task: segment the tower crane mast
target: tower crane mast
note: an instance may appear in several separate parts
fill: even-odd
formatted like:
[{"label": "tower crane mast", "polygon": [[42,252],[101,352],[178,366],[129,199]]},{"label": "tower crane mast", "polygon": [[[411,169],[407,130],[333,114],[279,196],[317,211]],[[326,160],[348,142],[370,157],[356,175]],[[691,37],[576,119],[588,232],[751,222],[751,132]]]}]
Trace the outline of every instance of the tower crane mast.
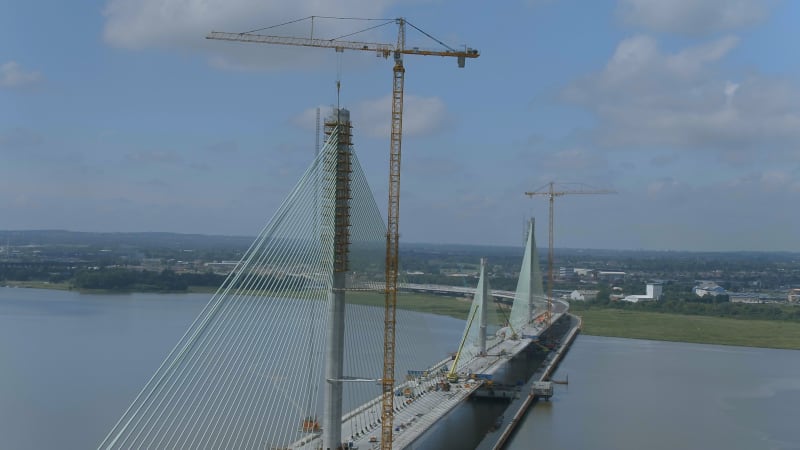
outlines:
[{"label": "tower crane mast", "polygon": [[399,248],[399,209],[403,103],[405,69],[403,63],[403,55],[411,55],[455,57],[460,68],[464,67],[466,58],[477,58],[480,52],[469,47],[459,51],[448,46],[446,50],[426,50],[415,47],[410,49],[405,48],[406,24],[421,31],[401,17],[393,20],[398,25],[397,43],[380,43],[283,36],[276,36],[247,33],[212,32],[205,37],[211,39],[232,41],[309,47],[331,48],[338,52],[347,50],[370,51],[386,58],[392,55],[394,60],[393,73],[389,168],[388,208],[387,223],[385,270],[384,354],[382,388],[381,435],[381,450],[388,450],[392,448],[395,357],[395,335]]},{"label": "tower crane mast", "polygon": [[615,194],[617,191],[609,190],[586,190],[582,189],[574,190],[555,191],[554,187],[555,183],[551,181],[547,184],[548,190],[541,190],[544,186],[534,191],[527,192],[523,193],[530,198],[534,196],[546,196],[549,200],[549,215],[548,258],[548,287],[547,302],[546,321],[548,328],[551,325],[552,311],[553,285],[554,281],[553,271],[554,257],[554,201],[556,197],[568,195],[593,194]]}]

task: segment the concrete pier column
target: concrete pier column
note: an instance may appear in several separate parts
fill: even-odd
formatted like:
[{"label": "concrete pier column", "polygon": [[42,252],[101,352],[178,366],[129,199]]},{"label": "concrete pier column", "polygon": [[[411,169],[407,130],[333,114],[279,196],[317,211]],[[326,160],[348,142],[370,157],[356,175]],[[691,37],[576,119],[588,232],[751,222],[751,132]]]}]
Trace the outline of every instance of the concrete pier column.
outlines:
[{"label": "concrete pier column", "polygon": [[334,273],[334,287],[331,293],[328,311],[329,317],[327,336],[327,355],[325,376],[326,376],[323,418],[323,449],[336,449],[342,441],[341,436],[342,400],[343,388],[342,384],[343,372],[344,342],[345,298],[345,272]]}]

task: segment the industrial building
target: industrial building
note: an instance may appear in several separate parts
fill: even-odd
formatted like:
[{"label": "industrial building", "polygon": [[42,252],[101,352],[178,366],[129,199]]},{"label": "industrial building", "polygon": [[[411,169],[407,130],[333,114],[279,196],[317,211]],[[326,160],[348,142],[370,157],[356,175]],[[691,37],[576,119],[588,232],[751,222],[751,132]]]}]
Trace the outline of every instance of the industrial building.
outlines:
[{"label": "industrial building", "polygon": [[659,283],[648,283],[646,286],[646,295],[628,295],[620,300],[629,302],[636,303],[644,301],[656,301],[661,300],[663,294],[662,293],[663,286]]},{"label": "industrial building", "polygon": [[570,293],[569,298],[571,300],[583,301],[588,300],[595,300],[599,291],[597,290],[575,290]]},{"label": "industrial building", "polygon": [[693,292],[696,296],[700,297],[711,296],[715,297],[719,295],[728,295],[727,291],[716,283],[712,281],[700,281],[698,285],[693,288]]}]

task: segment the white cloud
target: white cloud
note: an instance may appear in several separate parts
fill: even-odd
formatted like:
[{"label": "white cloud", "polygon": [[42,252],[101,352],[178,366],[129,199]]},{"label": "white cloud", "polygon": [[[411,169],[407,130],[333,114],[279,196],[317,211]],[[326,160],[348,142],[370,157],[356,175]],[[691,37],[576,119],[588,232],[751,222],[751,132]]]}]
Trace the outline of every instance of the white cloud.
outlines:
[{"label": "white cloud", "polygon": [[[403,136],[414,136],[429,135],[437,132],[449,125],[451,118],[443,101],[437,97],[425,97],[406,94],[404,98],[403,117]],[[351,120],[358,133],[362,133],[379,138],[388,137],[390,132],[391,106],[391,94],[377,99],[361,101],[351,108]],[[309,130],[314,128],[317,107],[311,107],[289,120],[293,125]],[[320,105],[322,120],[329,113],[333,107]]]},{"label": "white cloud", "polygon": [[756,193],[765,195],[778,193],[793,194],[800,194],[800,167],[793,172],[783,169],[768,169],[746,175],[735,180],[729,184],[731,188],[737,189],[743,191],[748,190]]},{"label": "white cloud", "polygon": [[[425,97],[406,94],[404,98],[403,115],[403,136],[411,136],[430,135],[446,127],[451,120],[445,104],[439,97]],[[391,117],[391,93],[381,98],[361,102],[354,108],[352,120],[369,135],[376,137],[389,137]]]},{"label": "white cloud", "polygon": [[653,197],[659,197],[663,200],[664,197],[678,197],[682,200],[686,199],[690,193],[691,187],[683,183],[678,181],[671,177],[662,177],[649,182],[646,189],[648,196]]},{"label": "white cloud", "polygon": [[320,115],[320,121],[323,121],[326,115],[330,114],[334,107],[331,105],[317,105],[319,106],[308,108],[301,113],[295,116],[290,119],[291,124],[297,127],[305,130],[312,131],[316,129],[316,117],[317,109],[319,109]]},{"label": "white cloud", "polygon": [[[334,2],[322,2],[311,0],[109,0],[103,13],[106,19],[104,30],[105,41],[112,46],[130,49],[165,48],[201,51],[209,55],[210,60],[216,67],[234,69],[276,67],[290,64],[313,65],[315,52],[301,52],[279,46],[240,43],[236,45],[217,41],[207,41],[204,37],[211,31],[245,32],[260,27],[278,24],[313,15],[324,16],[339,16],[344,11],[358,11],[359,17],[383,17],[387,7],[397,0],[345,0]],[[314,24],[315,36],[335,37],[368,27],[362,22],[317,19]],[[262,32],[286,35],[309,36],[310,20],[299,23]]]},{"label": "white cloud", "polygon": [[730,36],[723,37],[712,41],[684,49],[674,54],[662,54],[655,39],[645,35],[639,35],[622,40],[618,45],[612,57],[601,74],[599,81],[608,86],[623,86],[631,81],[637,81],[640,85],[648,79],[655,83],[661,83],[668,79],[697,77],[708,69],[707,65],[721,59],[739,43],[737,38]]},{"label": "white cloud", "polygon": [[740,85],[729,81],[725,83],[724,89],[724,93],[726,97],[726,107],[730,107],[734,96]]},{"label": "white cloud", "polygon": [[728,31],[756,24],[765,19],[774,1],[770,0],[620,0],[617,12],[622,21],[628,24],[659,32],[670,32],[691,35],[701,35],[723,31]]},{"label": "white cloud", "polygon": [[666,148],[716,151],[723,160],[739,164],[754,160],[795,160],[800,146],[800,88],[791,82],[754,73],[734,82],[722,74],[718,63],[736,46],[737,38],[723,37],[673,53],[662,53],[653,37],[637,36],[622,41],[604,69],[571,83],[563,92],[563,97],[568,101],[582,106],[593,112],[599,121],[593,135],[594,144],[615,148]]},{"label": "white cloud", "polygon": [[669,69],[677,75],[688,77],[695,76],[705,70],[707,65],[720,60],[732,50],[739,42],[738,38],[731,36],[727,36],[715,40],[688,48],[666,58],[666,64]]},{"label": "white cloud", "polygon": [[34,84],[41,81],[42,77],[40,73],[36,71],[25,70],[21,65],[14,61],[10,61],[0,65],[0,87],[13,88]]}]

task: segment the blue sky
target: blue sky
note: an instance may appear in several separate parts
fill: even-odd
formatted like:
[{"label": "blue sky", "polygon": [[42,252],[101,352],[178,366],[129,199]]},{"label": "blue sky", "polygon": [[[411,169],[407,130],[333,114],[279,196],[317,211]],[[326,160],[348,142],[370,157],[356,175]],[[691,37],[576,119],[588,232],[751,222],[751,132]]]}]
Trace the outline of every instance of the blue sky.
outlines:
[{"label": "blue sky", "polygon": [[[406,98],[400,238],[405,241],[521,245],[525,216],[537,216],[540,243],[546,242],[547,201],[543,198],[527,199],[523,194],[552,180],[617,190],[617,195],[579,195],[556,199],[556,247],[682,250],[800,250],[800,45],[800,2],[773,0],[530,0],[499,2],[430,0],[312,2],[248,0],[122,0],[70,2],[45,0],[3,2],[0,17],[0,229],[65,229],[81,231],[164,231],[255,236],[314,156],[314,108],[336,103],[336,79],[342,79],[341,105],[352,110],[356,148],[381,208],[385,210],[391,63],[370,54],[204,40],[207,31],[245,31],[308,16],[402,17],[451,45],[477,47],[482,55],[458,70],[455,60],[406,56]],[[315,35],[335,37],[369,26],[361,22],[316,20]],[[392,42],[397,29],[387,25],[360,38]],[[409,45],[435,49],[437,44],[409,30]],[[273,30],[284,34],[308,32],[300,26]]]}]

